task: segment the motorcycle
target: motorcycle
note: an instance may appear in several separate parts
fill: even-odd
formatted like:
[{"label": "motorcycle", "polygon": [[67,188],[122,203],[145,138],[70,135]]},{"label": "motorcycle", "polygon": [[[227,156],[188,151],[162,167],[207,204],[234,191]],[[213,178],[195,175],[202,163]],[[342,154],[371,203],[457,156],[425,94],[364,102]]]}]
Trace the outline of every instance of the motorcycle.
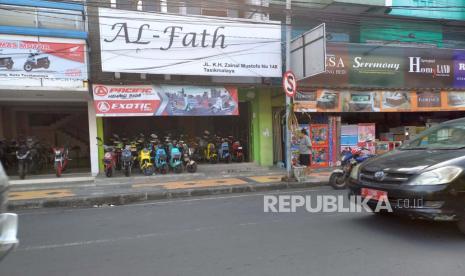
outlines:
[{"label": "motorcycle", "polygon": [[235,141],[232,146],[232,157],[233,161],[238,162],[242,162],[244,161],[244,157],[243,148],[240,143],[240,141]]},{"label": "motorcycle", "polygon": [[218,157],[219,155],[219,160],[225,162],[225,163],[229,163],[231,159],[230,151],[229,149],[229,145],[228,141],[224,140],[223,140],[219,148],[219,152]]},{"label": "motorcycle", "polygon": [[36,58],[41,54],[39,53],[32,53],[28,56],[27,60],[24,65],[23,68],[26,72],[30,72],[32,69],[39,68],[43,68],[48,69],[50,65],[50,62],[48,57]]},{"label": "motorcycle", "polygon": [[195,149],[191,147],[189,147],[187,143],[182,143],[182,145],[183,151],[182,149],[183,157],[183,162],[184,166],[189,173],[195,173],[197,169],[197,164],[193,157]]},{"label": "motorcycle", "polygon": [[67,167],[68,161],[71,159],[68,159],[68,149],[63,147],[57,148],[59,147],[55,147],[52,149],[54,153],[54,166],[55,172],[57,177],[60,177],[62,173]]},{"label": "motorcycle", "polygon": [[215,145],[214,143],[209,142],[205,150],[205,160],[213,164],[218,162],[218,157]]},{"label": "motorcycle", "polygon": [[114,141],[113,142],[115,151],[116,159],[116,168],[117,170],[121,170],[122,168],[122,161],[121,163],[122,151],[124,146],[120,138],[117,134],[113,134]]},{"label": "motorcycle", "polygon": [[169,164],[172,170],[176,173],[181,173],[183,170],[183,164],[181,160],[181,152],[177,146],[173,145],[171,145],[170,156],[170,160]]},{"label": "motorcycle", "polygon": [[105,145],[100,137],[97,137],[97,139],[102,145],[103,143],[104,151],[104,156],[103,158],[105,176],[110,177],[114,174],[116,165],[116,157],[113,146],[109,146]]},{"label": "motorcycle", "polygon": [[124,149],[122,150],[121,155],[121,166],[124,171],[125,175],[125,176],[129,177],[131,174],[133,163],[134,160],[133,157],[130,145],[126,145]]},{"label": "motorcycle", "polygon": [[167,155],[165,150],[163,146],[159,145],[160,146],[157,146],[155,157],[155,166],[158,171],[162,174],[166,174],[168,172]]},{"label": "motorcycle", "polygon": [[341,166],[337,169],[332,172],[330,176],[329,182],[331,186],[335,189],[345,189],[347,186],[347,180],[350,176],[352,170],[354,166],[365,161],[366,160],[375,156],[371,154],[364,154],[363,152],[367,148],[358,148],[352,149],[349,147],[342,151],[341,156]]},{"label": "motorcycle", "polygon": [[143,173],[144,175],[149,176],[153,174],[154,172],[154,166],[151,160],[151,152],[146,145],[139,153],[139,159],[140,169]]},{"label": "motorcycle", "polygon": [[20,179],[25,179],[25,177],[28,172],[29,165],[32,160],[29,148],[24,144],[19,146],[18,150],[16,152],[16,156],[18,163],[18,172]]}]

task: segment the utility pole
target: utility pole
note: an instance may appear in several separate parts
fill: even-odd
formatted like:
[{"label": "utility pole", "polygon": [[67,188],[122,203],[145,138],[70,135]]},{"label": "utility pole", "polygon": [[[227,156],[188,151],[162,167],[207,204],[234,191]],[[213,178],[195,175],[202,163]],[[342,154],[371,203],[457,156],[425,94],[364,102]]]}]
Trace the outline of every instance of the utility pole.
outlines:
[{"label": "utility pole", "polygon": [[[290,138],[291,133],[289,127],[289,120],[291,109],[290,111],[291,105],[291,98],[286,95],[286,108],[285,125],[286,133],[285,137],[286,141],[286,163],[287,179],[290,180],[292,176],[291,151],[291,136]],[[286,45],[285,49],[286,53],[286,71],[292,70],[291,69],[290,51],[291,47],[291,34],[292,30],[291,21],[291,0],[286,0]]]}]

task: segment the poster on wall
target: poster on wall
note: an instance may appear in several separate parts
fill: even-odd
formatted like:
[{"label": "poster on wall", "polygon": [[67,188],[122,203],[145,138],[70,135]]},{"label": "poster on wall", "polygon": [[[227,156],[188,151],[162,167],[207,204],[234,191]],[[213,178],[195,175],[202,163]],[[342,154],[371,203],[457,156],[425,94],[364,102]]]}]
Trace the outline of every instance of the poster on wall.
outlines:
[{"label": "poster on wall", "polygon": [[436,92],[424,91],[422,92],[416,92],[417,101],[417,105],[418,109],[424,110],[425,109],[436,109],[441,108],[442,105],[441,94],[440,92]]},{"label": "poster on wall", "polygon": [[324,90],[318,90],[317,95],[317,102],[316,104],[318,113],[319,112],[339,112],[340,110],[340,95],[341,94],[336,91],[323,89]]},{"label": "poster on wall", "polygon": [[350,92],[343,92],[341,96],[342,98],[342,112],[380,112],[380,93],[373,92],[355,91]]},{"label": "poster on wall", "polygon": [[294,98],[294,111],[297,112],[316,112],[317,110],[317,91],[315,90],[297,90],[295,95]]},{"label": "poster on wall", "polygon": [[447,92],[447,100],[448,106],[452,107],[453,108],[465,108],[465,92],[459,92],[453,91],[455,92]]},{"label": "poster on wall", "polygon": [[93,91],[94,103],[97,116],[214,116],[239,115],[239,110],[237,88],[233,87],[177,86],[161,85],[163,86],[148,85],[126,86],[102,85],[93,85]]},{"label": "poster on wall", "polygon": [[382,111],[391,111],[410,110],[412,107],[411,93],[408,91],[393,91],[389,92],[385,91],[380,92],[382,95]]},{"label": "poster on wall", "polygon": [[86,44],[85,40],[53,39],[53,42],[47,42],[47,38],[40,38],[40,42],[37,37],[25,37],[20,41],[17,36],[0,35],[0,86],[45,86],[68,87],[84,87],[83,81],[87,79]]},{"label": "poster on wall", "polygon": [[231,19],[215,17],[175,15],[103,8],[99,8],[99,18],[102,72],[113,72],[186,75],[225,76],[271,77],[282,77],[281,34],[281,24],[277,21],[258,22],[249,20]]}]

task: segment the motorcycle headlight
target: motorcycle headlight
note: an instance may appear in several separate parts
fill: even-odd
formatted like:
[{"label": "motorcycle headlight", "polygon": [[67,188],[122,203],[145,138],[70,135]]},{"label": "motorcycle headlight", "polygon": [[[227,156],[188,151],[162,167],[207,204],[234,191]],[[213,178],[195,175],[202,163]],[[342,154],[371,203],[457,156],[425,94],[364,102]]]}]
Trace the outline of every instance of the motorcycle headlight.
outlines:
[{"label": "motorcycle headlight", "polygon": [[453,166],[444,167],[425,172],[414,178],[412,182],[408,183],[408,185],[436,185],[447,184],[451,182],[455,179],[462,173],[463,169],[459,167]]},{"label": "motorcycle headlight", "polygon": [[360,166],[360,164],[355,165],[352,169],[352,170],[350,174],[350,178],[355,179],[353,180],[357,180],[359,176]]}]

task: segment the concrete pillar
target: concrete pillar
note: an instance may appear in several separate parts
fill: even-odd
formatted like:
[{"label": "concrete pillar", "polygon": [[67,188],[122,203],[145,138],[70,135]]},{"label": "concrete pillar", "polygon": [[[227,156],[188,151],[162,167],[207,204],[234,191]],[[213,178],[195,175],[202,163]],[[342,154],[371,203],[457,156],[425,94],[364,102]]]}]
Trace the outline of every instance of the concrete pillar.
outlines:
[{"label": "concrete pillar", "polygon": [[[104,141],[104,131],[103,118],[101,117],[97,117],[97,136],[102,140],[100,141]],[[102,172],[104,171],[104,166],[102,161],[104,156],[104,148],[102,143],[100,143],[98,147],[98,149],[99,171]]]},{"label": "concrete pillar", "polygon": [[88,103],[88,114],[89,136],[89,142],[91,171],[92,176],[96,176],[99,172],[99,165],[100,161],[98,147],[96,137],[98,136],[97,127],[97,117],[96,117],[94,105],[93,100],[89,100]]}]

